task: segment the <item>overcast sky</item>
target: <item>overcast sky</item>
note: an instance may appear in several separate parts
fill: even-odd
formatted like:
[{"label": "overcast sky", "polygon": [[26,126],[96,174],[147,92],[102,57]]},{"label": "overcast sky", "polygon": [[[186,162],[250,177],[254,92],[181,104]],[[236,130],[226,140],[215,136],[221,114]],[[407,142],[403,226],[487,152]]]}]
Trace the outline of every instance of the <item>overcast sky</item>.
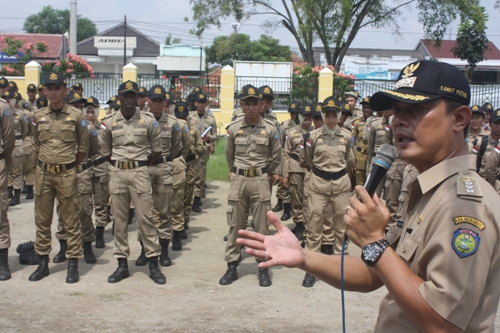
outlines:
[{"label": "overcast sky", "polygon": [[[141,1],[133,0],[78,0],[78,14],[91,19],[96,24],[98,31],[103,31],[123,21],[125,14],[129,24],[143,33],[160,42],[170,33],[174,37],[180,37],[183,44],[200,45],[198,39],[188,33],[193,28],[192,24],[184,22],[183,17],[191,17],[191,11],[189,0],[145,0]],[[367,28],[360,32],[351,47],[370,48],[401,49],[414,49],[419,39],[423,37],[422,28],[417,19],[417,11],[409,8],[405,12],[405,20],[400,22],[403,39],[396,39],[390,31]],[[27,16],[39,12],[43,6],[50,5],[58,9],[70,9],[70,0],[17,0],[12,2],[3,1],[0,7],[0,33],[22,33],[23,23]],[[490,15],[488,23],[488,38],[500,48],[500,20],[495,19],[500,13],[493,9],[494,0],[480,0]],[[240,33],[244,33],[250,35],[252,39],[258,39],[260,35],[265,32],[261,27],[266,15],[257,15],[246,21],[238,28]],[[221,30],[214,28],[205,32],[203,39],[204,45],[210,45],[216,36],[227,35],[233,31],[231,25],[235,20],[228,19],[224,24]],[[297,50],[296,42],[286,28],[279,28],[271,34],[280,40],[282,44],[289,45],[292,49]],[[457,29],[456,24],[451,28],[451,38],[455,39]],[[278,4],[282,2],[278,0],[272,0]],[[447,32],[446,39],[450,37]]]}]

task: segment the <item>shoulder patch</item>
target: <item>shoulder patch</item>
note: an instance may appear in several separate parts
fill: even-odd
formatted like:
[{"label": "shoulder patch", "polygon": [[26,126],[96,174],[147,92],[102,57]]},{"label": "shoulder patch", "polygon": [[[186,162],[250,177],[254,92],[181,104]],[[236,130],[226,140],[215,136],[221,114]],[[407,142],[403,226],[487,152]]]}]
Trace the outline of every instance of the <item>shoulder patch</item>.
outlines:
[{"label": "shoulder patch", "polygon": [[189,133],[189,127],[187,125],[184,127],[184,131],[187,133]]},{"label": "shoulder patch", "polygon": [[481,190],[477,181],[475,173],[468,170],[460,171],[457,177],[457,195],[461,197],[471,197],[482,198],[483,196]]},{"label": "shoulder patch", "polygon": [[152,123],[152,125],[154,128],[158,128],[158,126],[159,126],[157,121],[155,119]]},{"label": "shoulder patch", "polygon": [[477,251],[480,242],[480,238],[478,234],[473,231],[469,229],[463,229],[459,228],[453,235],[452,244],[451,244],[453,249],[460,258],[465,258],[474,255]]},{"label": "shoulder patch", "polygon": [[7,117],[11,115],[11,111],[10,108],[6,108],[5,110],[4,108],[3,115]]},{"label": "shoulder patch", "polygon": [[91,131],[91,135],[95,137],[96,135],[97,137],[97,131],[98,130],[94,129]]},{"label": "shoulder patch", "polygon": [[81,126],[85,128],[87,125],[87,121],[84,119],[83,119],[80,124]]},{"label": "shoulder patch", "polygon": [[175,130],[178,131],[180,131],[180,125],[177,123],[175,126]]},{"label": "shoulder patch", "polygon": [[275,132],[273,136],[273,137],[275,140],[279,139],[280,134],[278,133],[280,132]]},{"label": "shoulder patch", "polygon": [[463,223],[467,223],[472,225],[482,231],[484,228],[485,230],[485,224],[481,221],[475,218],[468,216],[456,216],[458,217],[454,217],[453,220],[456,225]]}]

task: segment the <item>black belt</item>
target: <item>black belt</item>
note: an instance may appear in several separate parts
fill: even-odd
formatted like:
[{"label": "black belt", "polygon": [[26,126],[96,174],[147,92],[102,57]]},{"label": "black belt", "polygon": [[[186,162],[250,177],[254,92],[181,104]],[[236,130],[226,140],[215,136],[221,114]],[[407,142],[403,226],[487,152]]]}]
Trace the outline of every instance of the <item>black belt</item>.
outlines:
[{"label": "black belt", "polygon": [[131,169],[139,168],[140,167],[147,166],[147,162],[145,161],[112,161],[112,165],[115,167],[126,170]]},{"label": "black belt", "polygon": [[288,155],[290,156],[288,157],[290,157],[296,161],[299,162],[299,156],[297,154],[293,153]]},{"label": "black belt", "polygon": [[[497,176],[497,180],[499,180],[500,182],[500,174],[498,175]],[[3,157],[3,154],[1,154],[1,158],[0,159],[4,158]]]},{"label": "black belt", "polygon": [[247,177],[258,177],[261,175],[266,174],[267,170],[267,168],[251,169],[240,169],[238,168],[237,170],[239,175],[241,175]]},{"label": "black belt", "polygon": [[196,155],[191,154],[187,154],[189,155],[186,157],[186,163],[190,162],[196,159]]},{"label": "black belt", "polygon": [[2,152],[0,155],[0,159],[1,161],[4,157],[4,155]]},{"label": "black belt", "polygon": [[93,160],[88,160],[87,165],[88,167],[95,166],[93,167],[98,166],[106,162],[106,159],[103,157]]},{"label": "black belt", "polygon": [[15,140],[18,140],[23,139],[23,136],[21,135],[16,135],[15,138]]},{"label": "black belt", "polygon": [[317,176],[323,179],[328,180],[335,180],[339,179],[345,175],[346,175],[346,169],[344,169],[338,172],[334,173],[326,172],[314,167],[313,169],[313,173]]},{"label": "black belt", "polygon": [[367,150],[360,147],[357,147],[356,150],[361,153],[363,154],[367,154]]},{"label": "black belt", "polygon": [[82,164],[80,165],[81,167],[82,172],[90,168],[91,167],[87,164]]},{"label": "black belt", "polygon": [[162,164],[167,162],[171,162],[171,160],[170,156],[161,156],[151,163],[151,165],[155,165]]},{"label": "black belt", "polygon": [[44,163],[39,160],[37,161],[37,165],[45,171],[51,173],[60,173],[66,171],[64,170],[69,170],[73,168],[75,166],[74,163],[71,163],[63,165],[52,165]]}]

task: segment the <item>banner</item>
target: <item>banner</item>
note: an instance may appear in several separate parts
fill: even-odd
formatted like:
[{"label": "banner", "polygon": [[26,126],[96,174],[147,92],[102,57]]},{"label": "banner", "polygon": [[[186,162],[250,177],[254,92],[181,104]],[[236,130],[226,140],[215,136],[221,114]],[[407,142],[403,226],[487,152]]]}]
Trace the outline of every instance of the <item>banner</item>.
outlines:
[{"label": "banner", "polygon": [[363,79],[386,80],[390,79],[388,68],[388,63],[382,64],[364,64],[358,63],[351,61],[346,61],[345,66],[345,71],[344,69],[345,74],[350,75],[355,75],[356,79]]}]

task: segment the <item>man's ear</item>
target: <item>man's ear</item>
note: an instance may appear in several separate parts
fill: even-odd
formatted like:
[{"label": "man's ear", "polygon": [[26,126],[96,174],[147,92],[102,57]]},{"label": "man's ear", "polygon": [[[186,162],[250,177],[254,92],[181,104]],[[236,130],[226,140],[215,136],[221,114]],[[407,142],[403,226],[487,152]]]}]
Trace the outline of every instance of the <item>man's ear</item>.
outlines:
[{"label": "man's ear", "polygon": [[454,116],[453,131],[458,133],[459,132],[463,132],[464,128],[468,125],[472,116],[472,112],[470,108],[467,105],[463,105],[458,107],[451,111],[452,112]]}]

